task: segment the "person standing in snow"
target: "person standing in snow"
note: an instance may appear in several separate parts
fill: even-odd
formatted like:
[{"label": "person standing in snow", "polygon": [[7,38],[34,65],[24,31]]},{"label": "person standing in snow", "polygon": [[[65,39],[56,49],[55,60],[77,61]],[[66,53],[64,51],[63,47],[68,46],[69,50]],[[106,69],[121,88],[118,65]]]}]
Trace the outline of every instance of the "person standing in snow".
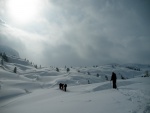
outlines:
[{"label": "person standing in snow", "polygon": [[60,83],[59,85],[59,89],[63,90],[64,84]]},{"label": "person standing in snow", "polygon": [[113,71],[112,73],[111,80],[113,83],[113,88],[115,88],[116,90],[117,87],[116,83],[117,77],[115,73]]},{"label": "person standing in snow", "polygon": [[66,93],[67,84],[65,84],[64,86],[64,90]]}]

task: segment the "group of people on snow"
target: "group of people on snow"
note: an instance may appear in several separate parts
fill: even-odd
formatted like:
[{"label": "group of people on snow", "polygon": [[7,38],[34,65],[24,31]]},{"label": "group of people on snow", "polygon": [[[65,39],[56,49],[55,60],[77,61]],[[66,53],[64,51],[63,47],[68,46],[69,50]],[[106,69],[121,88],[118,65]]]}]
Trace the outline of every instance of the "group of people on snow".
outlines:
[{"label": "group of people on snow", "polygon": [[66,93],[67,85],[67,84],[60,83],[59,85],[59,89],[64,90]]},{"label": "group of people on snow", "polygon": [[[113,85],[113,88],[116,89],[117,89],[117,85],[116,84],[117,78],[116,73],[112,72],[111,80],[109,81],[112,81]],[[66,93],[67,85],[67,84],[60,83],[59,85],[59,89],[64,90]]]}]

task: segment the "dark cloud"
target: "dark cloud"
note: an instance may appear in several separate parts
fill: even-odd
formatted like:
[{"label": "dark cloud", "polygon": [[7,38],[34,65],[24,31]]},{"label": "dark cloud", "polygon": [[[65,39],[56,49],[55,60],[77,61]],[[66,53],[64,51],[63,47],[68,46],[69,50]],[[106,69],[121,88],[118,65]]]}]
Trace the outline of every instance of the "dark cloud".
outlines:
[{"label": "dark cloud", "polygon": [[[0,35],[0,43],[9,44],[24,55],[31,59],[40,64],[61,66],[66,65],[72,66],[75,65],[92,65],[96,64],[117,63],[150,63],[150,56],[149,52],[150,44],[150,31],[149,33],[150,25],[149,21],[150,17],[149,13],[150,9],[150,4],[149,0],[109,0],[77,0],[73,1],[67,0],[59,1],[61,0],[43,0],[41,5],[42,9],[38,18],[31,24],[23,26],[19,25],[15,25],[9,21],[8,22],[15,27],[15,32],[9,31],[8,34],[1,32]],[[0,13],[0,17],[7,18],[7,14]],[[24,52],[21,51],[23,48]],[[3,9],[0,9],[2,12]],[[31,47],[28,45],[32,45]]]}]

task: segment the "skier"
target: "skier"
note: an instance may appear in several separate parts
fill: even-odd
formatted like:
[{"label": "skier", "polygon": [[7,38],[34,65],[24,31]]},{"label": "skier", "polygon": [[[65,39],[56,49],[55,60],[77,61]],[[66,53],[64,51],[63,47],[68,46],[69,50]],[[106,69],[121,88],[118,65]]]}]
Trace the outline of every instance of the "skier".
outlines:
[{"label": "skier", "polygon": [[60,83],[59,85],[59,89],[63,89],[64,84]]},{"label": "skier", "polygon": [[113,88],[116,89],[117,87],[116,83],[117,77],[115,73],[113,72],[112,71],[111,81],[113,81]]},{"label": "skier", "polygon": [[64,86],[64,90],[66,93],[67,84],[65,84]]}]

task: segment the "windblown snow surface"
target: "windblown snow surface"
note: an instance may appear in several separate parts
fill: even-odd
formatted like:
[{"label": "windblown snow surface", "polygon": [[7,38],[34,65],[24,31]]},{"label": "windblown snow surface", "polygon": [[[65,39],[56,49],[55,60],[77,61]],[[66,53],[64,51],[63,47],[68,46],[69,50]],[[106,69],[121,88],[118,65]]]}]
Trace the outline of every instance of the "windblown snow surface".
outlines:
[{"label": "windblown snow surface", "polygon": [[[0,113],[150,113],[150,77],[140,77],[144,75],[146,70],[150,71],[150,66],[148,65],[128,64],[124,65],[120,65],[114,64],[95,67],[75,67],[71,68],[69,73],[66,72],[66,68],[59,68],[59,72],[56,72],[56,68],[48,67],[44,67],[37,69],[25,60],[19,58],[13,57],[9,57],[11,63],[4,62],[4,66],[0,65]],[[117,83],[118,89],[113,89],[110,81],[111,73],[114,71],[117,75]],[[68,83],[67,92],[60,90],[58,84],[61,83]],[[131,67],[140,68],[140,71],[126,68],[130,66]],[[17,67],[17,74],[13,73],[14,67]],[[105,80],[105,76],[108,76],[109,81]],[[121,75],[126,79],[122,80]],[[90,84],[87,84],[89,80]],[[90,72],[90,75],[87,73]],[[99,74],[99,77],[96,75]]]}]

